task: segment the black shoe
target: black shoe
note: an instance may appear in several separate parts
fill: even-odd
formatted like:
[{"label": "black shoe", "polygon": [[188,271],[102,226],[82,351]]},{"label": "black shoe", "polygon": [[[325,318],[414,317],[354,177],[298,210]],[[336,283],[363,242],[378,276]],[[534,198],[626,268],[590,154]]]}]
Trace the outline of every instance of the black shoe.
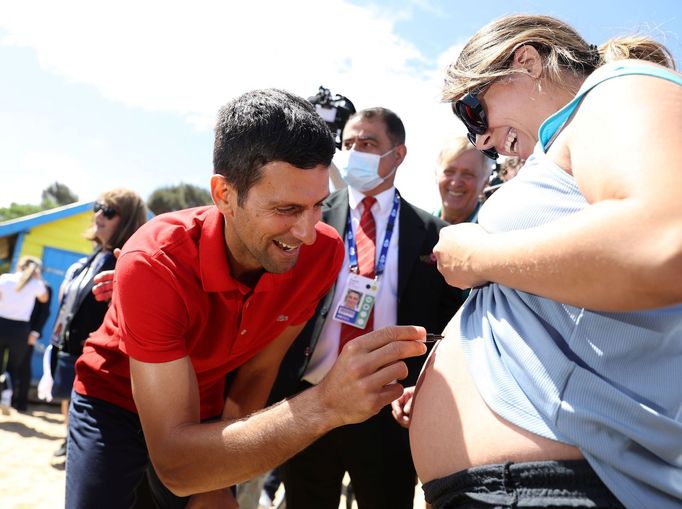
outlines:
[{"label": "black shoe", "polygon": [[60,447],[54,452],[53,457],[62,457],[66,455],[67,442],[68,441],[64,440]]},{"label": "black shoe", "polygon": [[28,412],[28,407],[27,403],[22,401],[23,402],[13,401],[12,406],[19,412],[25,413]]}]

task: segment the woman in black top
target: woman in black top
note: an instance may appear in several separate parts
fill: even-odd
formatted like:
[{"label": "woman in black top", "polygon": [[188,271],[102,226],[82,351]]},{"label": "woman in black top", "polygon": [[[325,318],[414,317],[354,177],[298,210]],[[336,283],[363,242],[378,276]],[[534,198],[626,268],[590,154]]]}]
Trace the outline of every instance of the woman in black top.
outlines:
[{"label": "woman in black top", "polygon": [[[81,259],[70,267],[60,288],[60,306],[51,340],[53,352],[51,361],[54,381],[52,392],[53,398],[62,398],[62,411],[66,418],[69,400],[75,375],[74,364],[82,352],[83,345],[88,336],[101,325],[109,305],[109,301],[97,301],[93,293],[94,278],[97,274],[114,268],[116,261],[113,250],[120,249],[132,234],[147,220],[147,209],[141,197],[134,192],[126,189],[115,189],[102,194],[94,206],[94,219],[92,228],[87,232],[87,238],[96,244],[95,250],[89,257]],[[65,455],[65,443],[54,455]]]}]

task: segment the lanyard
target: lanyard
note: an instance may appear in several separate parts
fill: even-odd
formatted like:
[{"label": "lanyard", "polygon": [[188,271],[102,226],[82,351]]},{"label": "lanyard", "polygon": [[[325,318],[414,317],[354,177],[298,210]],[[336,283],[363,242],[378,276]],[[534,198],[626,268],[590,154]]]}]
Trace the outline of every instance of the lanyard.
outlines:
[{"label": "lanyard", "polygon": [[[383,273],[385,268],[388,249],[394,228],[400,202],[399,194],[395,192],[393,201],[393,205],[391,210],[386,228],[385,236],[382,244],[380,254],[375,271],[375,278],[377,278]],[[347,220],[346,238],[348,245],[349,259],[351,271],[357,273],[358,263],[355,241],[353,231],[350,209]]]}]

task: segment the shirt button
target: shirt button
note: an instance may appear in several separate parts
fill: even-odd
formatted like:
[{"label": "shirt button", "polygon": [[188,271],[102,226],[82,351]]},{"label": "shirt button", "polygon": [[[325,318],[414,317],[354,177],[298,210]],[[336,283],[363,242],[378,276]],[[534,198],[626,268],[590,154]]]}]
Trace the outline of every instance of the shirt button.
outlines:
[{"label": "shirt button", "polygon": [[248,308],[250,304],[251,303],[247,301],[245,304],[245,307]]},{"label": "shirt button", "polygon": [[244,335],[248,332],[247,331],[245,328],[244,330],[242,330],[240,334],[243,335]]}]

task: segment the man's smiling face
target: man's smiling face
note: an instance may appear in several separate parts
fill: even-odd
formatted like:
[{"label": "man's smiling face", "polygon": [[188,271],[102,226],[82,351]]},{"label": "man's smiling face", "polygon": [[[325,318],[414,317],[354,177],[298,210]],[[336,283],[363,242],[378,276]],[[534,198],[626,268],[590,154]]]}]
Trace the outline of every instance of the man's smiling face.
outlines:
[{"label": "man's smiling face", "polygon": [[245,200],[239,206],[236,191],[219,176],[214,176],[218,185],[225,185],[227,201],[218,205],[226,219],[225,234],[233,275],[264,270],[275,273],[283,273],[292,269],[299,257],[301,246],[314,244],[316,237],[315,227],[321,216],[321,204],[328,194],[328,168],[321,165],[311,169],[301,169],[279,160],[263,165],[261,177],[249,190]]}]

